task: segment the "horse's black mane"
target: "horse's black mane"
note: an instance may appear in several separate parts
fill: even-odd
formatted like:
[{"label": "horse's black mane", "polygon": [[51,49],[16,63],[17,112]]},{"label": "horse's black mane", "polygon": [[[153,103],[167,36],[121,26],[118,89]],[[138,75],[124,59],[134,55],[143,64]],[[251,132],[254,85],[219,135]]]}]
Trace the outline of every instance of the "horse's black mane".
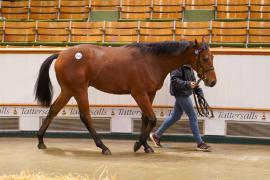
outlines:
[{"label": "horse's black mane", "polygon": [[134,47],[138,48],[144,53],[151,53],[155,55],[178,55],[184,52],[188,46],[189,47],[192,43],[193,46],[194,42],[186,41],[163,41],[165,42],[149,43],[132,43],[126,46],[129,47]]}]

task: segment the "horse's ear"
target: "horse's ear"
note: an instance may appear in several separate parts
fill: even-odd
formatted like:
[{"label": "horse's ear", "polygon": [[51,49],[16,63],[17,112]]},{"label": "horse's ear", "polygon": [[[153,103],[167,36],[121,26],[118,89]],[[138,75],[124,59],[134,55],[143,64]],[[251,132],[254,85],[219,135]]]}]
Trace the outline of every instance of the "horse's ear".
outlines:
[{"label": "horse's ear", "polygon": [[198,47],[198,43],[196,38],[195,40],[195,45],[197,49]]},{"label": "horse's ear", "polygon": [[206,37],[204,35],[202,38],[202,42],[203,44],[206,43]]},{"label": "horse's ear", "polygon": [[209,47],[206,36],[203,36],[202,39],[202,44],[207,51],[209,48]]}]

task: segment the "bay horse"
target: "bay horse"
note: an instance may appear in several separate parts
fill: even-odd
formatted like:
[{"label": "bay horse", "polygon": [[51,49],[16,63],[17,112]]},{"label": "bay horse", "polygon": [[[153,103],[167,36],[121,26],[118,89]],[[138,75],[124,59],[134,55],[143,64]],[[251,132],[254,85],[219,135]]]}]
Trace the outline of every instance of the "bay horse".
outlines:
[{"label": "bay horse", "polygon": [[[216,82],[216,77],[213,65],[213,56],[207,44],[204,40],[200,43],[191,41],[178,41],[151,43],[133,43],[128,45],[117,47],[106,47],[88,44],[84,44],[71,47],[49,57],[41,65],[35,87],[35,97],[39,104],[51,107],[37,134],[38,138],[38,149],[46,149],[43,139],[46,130],[53,119],[58,113],[68,102],[73,95],[78,105],[81,120],[88,130],[95,142],[96,146],[102,149],[102,154],[108,155],[112,153],[103,143],[95,131],[90,114],[88,95],[88,87],[91,86],[97,89],[108,93],[117,94],[130,94],[135,100],[142,112],[142,120],[141,133],[139,139],[134,145],[134,153],[143,145],[145,153],[154,153],[153,149],[148,145],[147,140],[151,131],[156,124],[156,117],[152,108],[152,104],[157,91],[162,87],[165,78],[171,71],[185,64],[190,64],[207,86],[213,87]],[[54,59],[57,59],[54,66],[57,80],[61,88],[60,94],[51,106],[53,91],[49,75],[49,69]]]}]

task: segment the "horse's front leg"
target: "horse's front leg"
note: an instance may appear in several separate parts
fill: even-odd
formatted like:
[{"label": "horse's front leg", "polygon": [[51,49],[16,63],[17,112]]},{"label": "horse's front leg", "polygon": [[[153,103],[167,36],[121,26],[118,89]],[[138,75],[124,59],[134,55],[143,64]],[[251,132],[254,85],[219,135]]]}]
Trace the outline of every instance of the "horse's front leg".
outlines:
[{"label": "horse's front leg", "polygon": [[88,96],[87,91],[87,87],[86,90],[82,92],[77,93],[77,94],[75,97],[76,100],[78,104],[80,113],[80,117],[82,121],[88,130],[93,139],[94,139],[96,146],[102,149],[102,154],[107,155],[111,155],[111,151],[105,146],[97,134],[93,126],[92,120],[90,114]]},{"label": "horse's front leg", "polygon": [[[142,142],[140,141],[139,141],[134,144],[134,149],[135,153],[143,144],[145,152],[148,153],[152,153],[153,151],[153,149],[148,145],[147,141]],[[143,115],[142,116],[141,121],[142,119],[141,131],[141,133],[140,140],[142,137],[141,138],[142,134],[145,134],[147,126],[148,126],[149,121],[147,117],[148,116]]]},{"label": "horse's front leg", "polygon": [[[149,121],[148,117],[144,115],[142,115],[142,125],[141,134],[145,134],[143,133],[145,132],[148,125]],[[155,92],[148,93],[148,96],[150,100],[151,104],[151,106],[152,106],[154,98],[155,98],[156,92],[154,91]],[[147,153],[152,153],[153,151],[153,150],[148,144],[146,140],[145,142],[145,146],[144,144],[145,151],[146,153],[148,149],[149,152]],[[150,130],[149,134],[151,132]],[[148,133],[148,135],[147,138],[149,135]]]},{"label": "horse's front leg", "polygon": [[140,94],[136,95],[132,94],[132,95],[138,104],[141,109],[143,114],[142,119],[141,136],[140,134],[139,142],[135,142],[134,147],[134,151],[136,152],[143,144],[144,148],[144,151],[147,153],[152,153],[155,151],[148,145],[147,140],[151,131],[156,124],[156,118],[154,112],[152,108],[152,104],[151,100],[147,94]]}]

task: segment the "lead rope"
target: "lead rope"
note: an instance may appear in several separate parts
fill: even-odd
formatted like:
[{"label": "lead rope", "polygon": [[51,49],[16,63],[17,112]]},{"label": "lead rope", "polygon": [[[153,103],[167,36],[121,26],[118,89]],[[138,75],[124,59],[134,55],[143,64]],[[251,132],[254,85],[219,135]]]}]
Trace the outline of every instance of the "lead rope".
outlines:
[{"label": "lead rope", "polygon": [[[205,98],[198,93],[197,94],[195,90],[193,90],[193,95],[196,107],[197,110],[200,116],[209,118],[213,118],[214,116],[212,108],[211,108]],[[198,86],[199,84],[202,79],[199,79],[197,82]]]}]

